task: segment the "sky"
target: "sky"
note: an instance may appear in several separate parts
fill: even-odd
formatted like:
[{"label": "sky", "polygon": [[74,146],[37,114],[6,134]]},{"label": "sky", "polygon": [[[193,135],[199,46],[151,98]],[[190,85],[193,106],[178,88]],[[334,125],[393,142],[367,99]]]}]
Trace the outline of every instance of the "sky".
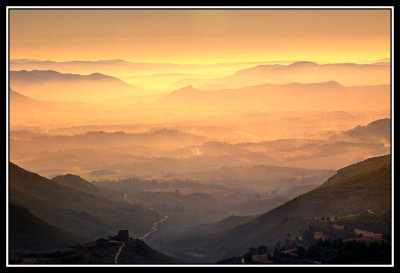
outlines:
[{"label": "sky", "polygon": [[305,60],[319,62],[358,62],[373,61],[390,57],[390,10],[226,10],[22,10],[10,9],[10,59],[31,59],[61,61],[121,59],[134,62],[189,63],[206,64],[231,62],[289,60]]}]

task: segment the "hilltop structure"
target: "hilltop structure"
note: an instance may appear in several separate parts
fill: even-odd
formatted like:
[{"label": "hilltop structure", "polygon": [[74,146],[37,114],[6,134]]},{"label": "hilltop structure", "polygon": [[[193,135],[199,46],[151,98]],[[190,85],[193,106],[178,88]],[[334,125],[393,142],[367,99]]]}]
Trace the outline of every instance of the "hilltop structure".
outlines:
[{"label": "hilltop structure", "polygon": [[119,230],[117,235],[111,237],[110,235],[109,238],[110,240],[125,241],[125,242],[129,240],[130,239],[128,230]]},{"label": "hilltop structure", "polygon": [[128,230],[120,230],[118,231],[117,240],[122,241],[128,241],[129,239],[129,235]]}]

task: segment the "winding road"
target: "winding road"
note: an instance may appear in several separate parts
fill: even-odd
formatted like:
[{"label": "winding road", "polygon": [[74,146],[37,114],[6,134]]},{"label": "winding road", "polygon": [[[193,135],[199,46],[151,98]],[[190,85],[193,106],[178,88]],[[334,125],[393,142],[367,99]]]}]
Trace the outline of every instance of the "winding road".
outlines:
[{"label": "winding road", "polygon": [[[143,240],[146,239],[149,235],[158,230],[157,227],[160,224],[164,222],[168,219],[168,216],[165,216],[164,218],[160,220],[153,223],[152,228],[150,231],[143,236],[137,239]],[[122,244],[118,250],[114,258],[115,265],[116,264],[118,264],[118,258],[122,250],[126,243],[127,242],[122,242]]]},{"label": "winding road", "polygon": [[157,226],[162,223],[166,221],[168,218],[168,216],[165,216],[164,218],[154,223],[153,223],[151,231],[150,231],[143,236],[138,239],[143,240],[145,239],[151,234],[156,231],[157,231]]},{"label": "winding road", "polygon": [[118,258],[122,250],[126,243],[124,242],[122,242],[122,244],[120,248],[118,250],[115,256],[114,260],[115,264],[118,264]]}]

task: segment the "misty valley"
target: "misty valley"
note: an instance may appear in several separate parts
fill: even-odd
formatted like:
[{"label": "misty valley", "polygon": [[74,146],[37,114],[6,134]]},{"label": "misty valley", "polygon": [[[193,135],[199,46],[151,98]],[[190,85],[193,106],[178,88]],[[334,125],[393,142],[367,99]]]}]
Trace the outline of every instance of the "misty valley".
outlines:
[{"label": "misty valley", "polygon": [[[325,133],[312,138],[284,139],[256,142],[229,143],[213,137],[189,133],[187,129],[167,128],[139,133],[92,131],[76,134],[73,127],[70,134],[54,134],[39,131],[17,130],[10,132],[11,163],[10,168],[10,238],[11,258],[13,263],[73,264],[78,263],[139,263],[160,264],[210,263],[247,264],[344,262],[353,258],[337,254],[338,249],[345,247],[320,240],[355,240],[356,247],[368,248],[371,242],[383,243],[377,247],[387,252],[390,247],[390,204],[385,197],[390,191],[390,156],[372,158],[373,165],[362,162],[336,170],[327,166],[345,165],[350,160],[354,162],[365,155],[376,156],[390,152],[390,119],[381,119],[351,129]],[[114,258],[122,242],[109,239],[120,229],[128,229],[130,237],[120,252],[128,258]],[[328,193],[318,194],[332,180],[339,180],[335,184],[354,183],[349,190],[331,188]],[[327,256],[315,257],[310,250],[321,245],[329,245]],[[384,184],[367,186],[359,179],[360,175]],[[299,199],[306,199],[305,207],[298,205],[291,209],[285,207]],[[284,210],[274,216],[265,216],[277,210]],[[375,262],[388,261],[387,255]],[[314,165],[324,167],[313,169],[307,167]],[[268,250],[256,251],[257,246]],[[377,185],[383,193],[378,196]]]},{"label": "misty valley", "polygon": [[7,106],[7,216],[7,263],[13,267],[71,265],[133,266],[142,265],[208,266],[329,265],[389,265],[393,263],[393,146],[391,30],[391,9],[207,9],[123,9],[44,9],[8,8],[9,40]]}]

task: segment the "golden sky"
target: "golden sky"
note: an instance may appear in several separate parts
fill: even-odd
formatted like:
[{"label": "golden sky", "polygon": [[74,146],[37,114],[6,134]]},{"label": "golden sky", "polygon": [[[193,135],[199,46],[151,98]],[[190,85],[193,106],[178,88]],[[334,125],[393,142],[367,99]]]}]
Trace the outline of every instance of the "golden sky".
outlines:
[{"label": "golden sky", "polygon": [[257,10],[10,10],[10,59],[21,59],[21,58],[59,61],[121,59],[136,62],[152,62],[197,63],[201,64],[225,62],[291,60],[306,60],[320,62],[350,62],[373,61],[390,57],[390,10],[262,10]]}]

